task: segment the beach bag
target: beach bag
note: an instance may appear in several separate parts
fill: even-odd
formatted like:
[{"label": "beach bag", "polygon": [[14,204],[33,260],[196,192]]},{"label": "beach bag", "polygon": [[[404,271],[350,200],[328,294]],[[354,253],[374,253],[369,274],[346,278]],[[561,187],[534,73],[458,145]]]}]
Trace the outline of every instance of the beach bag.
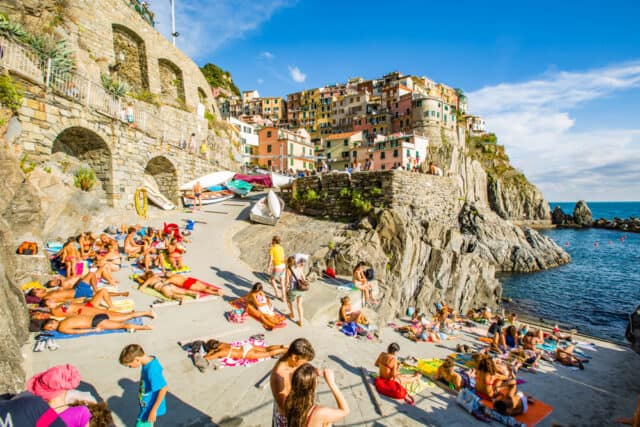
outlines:
[{"label": "beach bag", "polygon": [[625,333],[625,337],[631,344],[632,349],[636,352],[640,354],[640,305],[629,316],[628,324]]},{"label": "beach bag", "polygon": [[406,389],[398,382],[394,380],[390,379],[384,379],[379,377],[375,379],[375,386],[377,391],[382,395],[395,399],[404,400],[407,404],[413,405],[414,401],[412,397],[408,395]]},{"label": "beach bag", "polygon": [[357,335],[358,329],[358,325],[354,322],[350,322],[348,323],[344,323],[341,329],[341,332],[348,336],[354,337],[353,336]]},{"label": "beach bag", "polygon": [[310,287],[308,282],[304,279],[298,279],[297,277],[291,268],[289,268],[289,270],[293,276],[295,281],[294,283],[295,283],[294,289],[300,291],[305,291],[309,290]]},{"label": "beach bag", "polygon": [[89,273],[89,266],[87,261],[81,261],[83,262],[79,262],[75,263],[75,275],[77,276],[81,276],[81,277]]},{"label": "beach bag", "polygon": [[245,322],[247,318],[247,314],[246,310],[242,309],[235,309],[228,312],[227,312],[226,316],[228,321],[232,323],[243,323]]},{"label": "beach bag", "polygon": [[375,279],[375,271],[371,268],[366,270],[365,271],[364,273],[366,278],[369,281],[371,281]]},{"label": "beach bag", "polygon": [[480,399],[478,396],[468,389],[463,388],[459,392],[456,398],[456,402],[466,410],[467,412],[472,413],[478,410],[480,405]]},{"label": "beach bag", "polygon": [[17,250],[17,254],[26,255],[34,255],[38,253],[38,247],[36,243],[34,242],[23,241],[20,245]]}]

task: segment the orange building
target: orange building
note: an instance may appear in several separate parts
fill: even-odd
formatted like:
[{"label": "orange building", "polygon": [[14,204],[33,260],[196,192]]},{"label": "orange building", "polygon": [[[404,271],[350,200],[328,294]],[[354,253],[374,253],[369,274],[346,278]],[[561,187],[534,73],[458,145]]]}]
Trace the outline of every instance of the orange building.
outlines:
[{"label": "orange building", "polygon": [[315,163],[314,148],[307,131],[302,128],[294,131],[292,130],[280,129],[272,126],[261,129],[258,134],[259,141],[258,154],[258,164],[262,167],[270,170],[281,171],[302,171],[308,169],[312,170],[316,167]]}]

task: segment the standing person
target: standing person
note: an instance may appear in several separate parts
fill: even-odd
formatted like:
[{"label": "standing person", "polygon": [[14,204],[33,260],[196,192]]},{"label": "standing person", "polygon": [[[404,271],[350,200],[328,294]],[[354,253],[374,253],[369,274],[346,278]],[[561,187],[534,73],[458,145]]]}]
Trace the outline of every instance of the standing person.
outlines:
[{"label": "standing person", "polygon": [[368,166],[369,167],[364,170],[370,171],[374,171],[375,169],[375,164],[373,159],[373,155],[372,153],[369,157]]},{"label": "standing person", "polygon": [[323,173],[323,174],[328,172],[328,166],[325,160],[323,159],[321,163],[321,168],[320,172]]},{"label": "standing person", "polygon": [[287,419],[285,416],[285,402],[291,391],[291,380],[296,369],[300,366],[313,360],[315,356],[314,348],[308,340],[304,338],[298,338],[291,343],[287,351],[277,362],[272,371],[270,378],[270,386],[274,401],[272,424],[273,427],[287,427]]},{"label": "standing person", "polygon": [[[286,267],[284,250],[280,243],[281,241],[279,236],[273,236],[269,251],[267,269],[271,276],[270,281],[274,289],[274,296],[284,301],[286,295],[285,282],[285,273]],[[280,283],[280,293],[276,284],[276,283],[278,280]]]},{"label": "standing person", "polygon": [[366,277],[365,272],[366,263],[361,261],[356,266],[353,271],[352,281],[355,287],[363,292],[365,299],[364,304],[370,304],[375,305],[379,303],[378,301],[373,299],[371,295],[372,286],[369,282]]},{"label": "standing person", "polygon": [[168,386],[163,374],[163,368],[157,358],[146,354],[141,346],[136,344],[130,344],[123,348],[119,358],[119,363],[132,369],[141,367],[141,373],[139,393],[140,411],[137,418],[136,427],[152,427],[158,416],[163,416],[166,412],[166,407],[165,398],[168,391]]},{"label": "standing person", "polygon": [[194,153],[196,152],[196,137],[195,133],[192,133],[189,138],[188,144],[188,148],[189,152],[193,154]]},{"label": "standing person", "polygon": [[355,172],[360,172],[361,170],[361,164],[356,158],[355,160],[353,170]]},{"label": "standing person", "polygon": [[[314,367],[307,362],[294,371],[291,382],[291,391],[287,397],[285,403],[285,411],[288,427],[321,427],[340,420],[346,417],[350,411],[348,404],[346,400],[335,383],[334,372],[328,368],[320,372]],[[318,379],[321,374],[323,376],[336,402],[338,408],[333,408],[314,404]]]},{"label": "standing person", "polygon": [[[193,213],[197,209],[201,210],[202,208],[202,202],[201,198],[202,192],[202,187],[199,181],[196,181],[196,182],[193,187],[194,198],[193,205]],[[199,209],[198,207],[199,204]]]},{"label": "standing person", "polygon": [[200,146],[200,154],[207,160],[209,160],[209,154],[208,147],[205,140],[203,140]]},{"label": "standing person", "polygon": [[293,321],[295,317],[294,315],[293,304],[295,303],[298,313],[298,319],[297,323],[301,328],[303,325],[303,316],[302,297],[305,292],[300,289],[299,282],[301,280],[305,280],[303,269],[296,263],[296,259],[294,256],[290,256],[287,260],[286,265],[285,282],[287,286],[286,291],[286,297],[289,310],[288,317]]}]

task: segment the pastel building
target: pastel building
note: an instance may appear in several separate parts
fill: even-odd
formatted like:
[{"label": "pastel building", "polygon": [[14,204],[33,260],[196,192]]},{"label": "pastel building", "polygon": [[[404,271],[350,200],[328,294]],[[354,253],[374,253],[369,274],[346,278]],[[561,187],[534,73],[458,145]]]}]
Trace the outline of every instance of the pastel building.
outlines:
[{"label": "pastel building", "polygon": [[455,129],[457,124],[456,111],[456,105],[444,102],[443,98],[426,95],[415,94],[413,98],[412,103],[411,124],[412,128],[433,125],[440,126],[446,128]]},{"label": "pastel building", "polygon": [[240,138],[243,163],[246,166],[256,163],[254,159],[259,153],[259,139],[257,126],[253,124],[245,122],[231,116],[227,121],[238,129]]},{"label": "pastel building", "polygon": [[318,151],[319,155],[325,159],[330,170],[343,170],[349,165],[357,161],[363,164],[365,159],[364,154],[358,155],[358,150],[363,144],[363,131],[350,132],[328,135],[324,137]]},{"label": "pastel building", "polygon": [[308,132],[303,128],[295,130],[290,130],[269,126],[261,129],[258,133],[259,142],[258,153],[258,164],[262,167],[272,170],[285,171],[291,170],[298,171],[302,171],[308,169],[313,170],[316,166],[316,160],[314,152],[314,147],[312,143]]},{"label": "pastel building", "polygon": [[367,146],[357,148],[358,156],[363,164],[366,158],[371,157],[374,163],[374,170],[389,170],[401,166],[406,170],[410,170],[414,167],[418,166],[426,160],[427,154],[428,140],[426,137],[414,134],[397,133],[387,136],[378,135],[374,141]]}]

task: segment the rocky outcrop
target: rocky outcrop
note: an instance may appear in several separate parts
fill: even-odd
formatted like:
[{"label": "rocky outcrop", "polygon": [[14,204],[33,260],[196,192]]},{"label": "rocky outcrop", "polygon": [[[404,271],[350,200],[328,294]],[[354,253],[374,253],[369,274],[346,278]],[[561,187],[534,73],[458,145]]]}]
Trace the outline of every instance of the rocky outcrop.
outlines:
[{"label": "rocky outcrop", "polygon": [[544,198],[541,192],[533,185],[520,173],[517,172],[512,174],[506,174],[500,177],[490,175],[487,189],[490,206],[492,210],[505,219],[522,221],[535,220],[544,220],[548,221],[550,218],[550,209],[548,203]]},{"label": "rocky outcrop", "polygon": [[592,213],[586,202],[583,199],[577,202],[573,212],[573,220],[575,224],[579,227],[591,227],[593,219],[592,217]]},{"label": "rocky outcrop", "polygon": [[600,218],[592,222],[592,227],[597,228],[601,228],[626,232],[640,233],[640,218],[634,217],[633,216],[626,219],[614,218],[611,220]]},{"label": "rocky outcrop", "polygon": [[573,217],[565,213],[560,206],[556,206],[551,215],[552,224],[562,226],[567,226],[573,224]]}]

